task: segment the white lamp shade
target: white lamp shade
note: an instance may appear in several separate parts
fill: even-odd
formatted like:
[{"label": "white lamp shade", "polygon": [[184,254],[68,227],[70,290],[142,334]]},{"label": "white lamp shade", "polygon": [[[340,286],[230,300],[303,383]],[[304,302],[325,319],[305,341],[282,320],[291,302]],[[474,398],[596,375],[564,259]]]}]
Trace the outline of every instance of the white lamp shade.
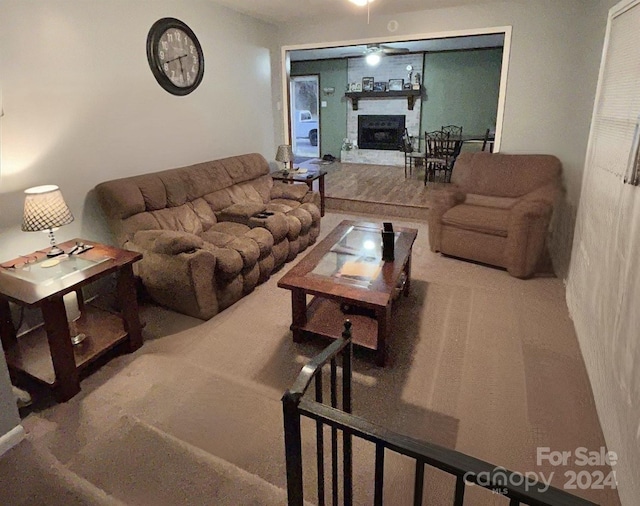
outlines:
[{"label": "white lamp shade", "polygon": [[293,153],[291,145],[280,145],[277,150],[276,161],[283,162],[289,162],[293,161]]},{"label": "white lamp shade", "polygon": [[25,190],[25,201],[22,227],[22,231],[35,231],[50,230],[70,223],[75,219],[65,202],[61,192],[57,186],[53,185],[43,185]]}]

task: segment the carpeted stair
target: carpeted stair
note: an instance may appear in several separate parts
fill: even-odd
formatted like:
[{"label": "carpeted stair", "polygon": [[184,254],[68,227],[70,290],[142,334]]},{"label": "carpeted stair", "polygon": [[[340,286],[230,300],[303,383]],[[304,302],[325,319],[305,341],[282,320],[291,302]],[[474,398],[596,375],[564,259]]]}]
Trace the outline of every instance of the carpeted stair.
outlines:
[{"label": "carpeted stair", "polygon": [[129,416],[125,416],[113,428],[81,450],[68,466],[73,471],[109,494],[130,505],[149,506],[161,504],[182,505],[232,505],[236,506],[281,505],[286,503],[286,491],[217,457]]},{"label": "carpeted stair", "polygon": [[61,505],[68,506],[124,506],[124,503],[110,496],[102,490],[64,466],[48,451],[32,441],[28,438],[11,450],[0,459],[0,504],[7,506]]}]

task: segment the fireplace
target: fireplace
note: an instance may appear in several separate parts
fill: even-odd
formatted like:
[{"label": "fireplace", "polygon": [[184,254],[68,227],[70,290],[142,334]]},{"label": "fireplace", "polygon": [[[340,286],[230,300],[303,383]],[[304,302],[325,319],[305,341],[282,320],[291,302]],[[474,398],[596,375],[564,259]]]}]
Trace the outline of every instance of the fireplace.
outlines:
[{"label": "fireplace", "polygon": [[358,147],[362,149],[387,150],[398,150],[402,148],[402,138],[405,128],[405,115],[358,115]]}]

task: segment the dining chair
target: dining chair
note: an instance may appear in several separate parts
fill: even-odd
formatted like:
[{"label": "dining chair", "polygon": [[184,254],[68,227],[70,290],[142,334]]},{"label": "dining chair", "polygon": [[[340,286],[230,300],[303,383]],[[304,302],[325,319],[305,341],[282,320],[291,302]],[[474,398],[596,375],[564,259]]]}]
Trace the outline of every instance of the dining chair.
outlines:
[{"label": "dining chair", "polygon": [[461,141],[462,139],[462,135],[463,127],[454,125],[441,126],[441,131],[448,135],[449,138],[454,140]]},{"label": "dining chair", "polygon": [[456,152],[460,144],[458,141],[450,139],[448,134],[440,130],[436,131],[425,133],[426,158],[425,159],[425,173],[424,184],[426,185],[430,175],[434,181],[436,172],[444,170],[445,176],[445,181],[447,181],[447,176],[450,176],[453,163],[457,154]]},{"label": "dining chair", "polygon": [[492,153],[493,153],[494,144],[495,140],[495,131],[492,132],[492,130],[488,128],[485,133],[482,146],[482,151],[487,151],[487,150]]},{"label": "dining chair", "polygon": [[407,176],[407,172],[411,177],[413,165],[418,166],[419,163],[424,163],[425,157],[425,153],[420,151],[415,151],[415,148],[413,146],[407,129],[406,128],[403,137],[403,142],[402,149],[404,153],[405,169],[405,179]]}]

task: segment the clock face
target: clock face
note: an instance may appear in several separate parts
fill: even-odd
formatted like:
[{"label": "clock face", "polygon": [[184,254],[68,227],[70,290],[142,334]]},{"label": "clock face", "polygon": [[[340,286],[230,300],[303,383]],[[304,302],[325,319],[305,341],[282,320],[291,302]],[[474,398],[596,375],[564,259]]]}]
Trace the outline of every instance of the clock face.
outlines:
[{"label": "clock face", "polygon": [[147,55],[151,69],[159,84],[170,93],[177,95],[185,95],[192,92],[201,82],[204,70],[204,56],[198,40],[192,30],[185,24],[175,18],[163,18],[155,23],[150,30],[147,41]]}]

